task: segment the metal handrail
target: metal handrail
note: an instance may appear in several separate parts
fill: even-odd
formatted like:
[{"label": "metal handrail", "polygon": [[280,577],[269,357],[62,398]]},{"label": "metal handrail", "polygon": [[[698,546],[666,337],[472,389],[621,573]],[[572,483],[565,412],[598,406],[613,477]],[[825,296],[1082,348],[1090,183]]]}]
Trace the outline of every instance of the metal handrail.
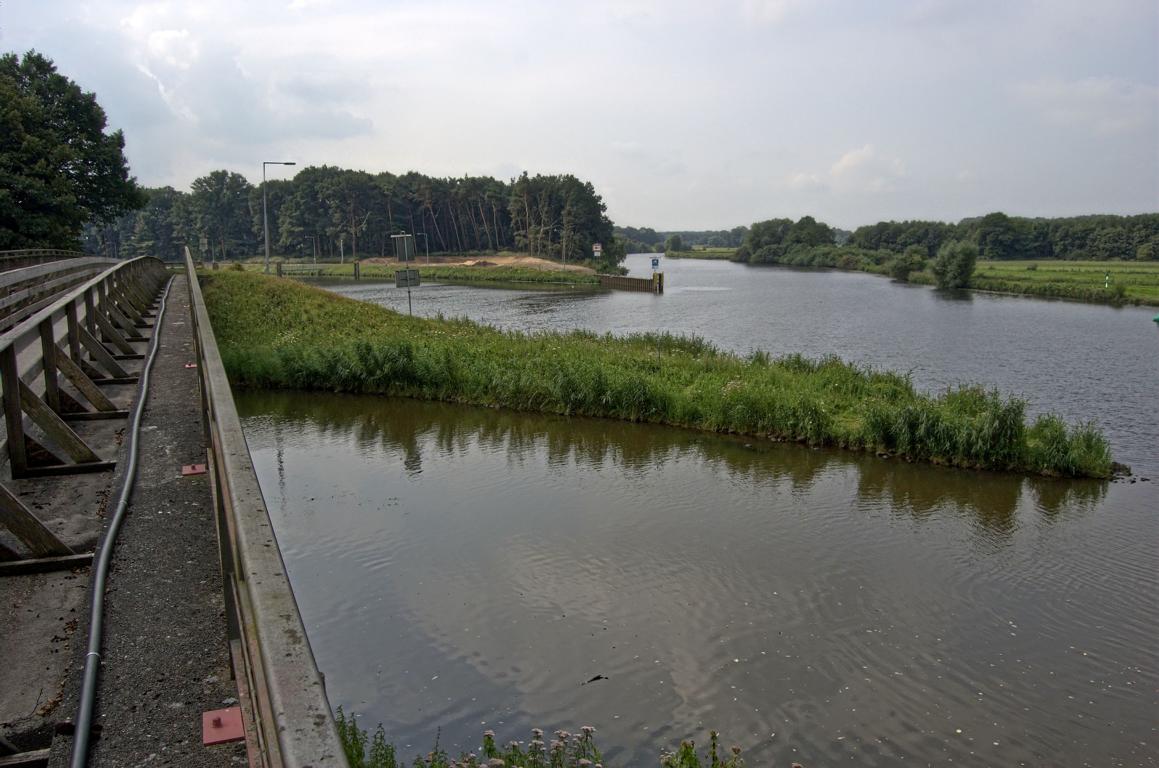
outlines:
[{"label": "metal handrail", "polygon": [[230,636],[236,664],[242,668],[238,676],[240,699],[250,725],[257,759],[262,766],[348,766],[319,670],[309,643],[247,445],[188,248],[185,255],[208,451],[209,471],[217,520]]}]

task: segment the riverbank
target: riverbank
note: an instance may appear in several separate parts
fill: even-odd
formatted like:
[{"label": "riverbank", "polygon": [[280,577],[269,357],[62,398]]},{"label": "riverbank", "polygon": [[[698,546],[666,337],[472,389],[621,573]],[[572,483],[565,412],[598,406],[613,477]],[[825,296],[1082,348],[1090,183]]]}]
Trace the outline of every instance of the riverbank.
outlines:
[{"label": "riverbank", "polygon": [[736,252],[737,248],[711,247],[706,247],[683,251],[667,251],[663,255],[669,258],[684,259],[725,260],[731,260]]},{"label": "riverbank", "polygon": [[[596,270],[582,264],[564,263],[512,252],[500,252],[449,257],[444,255],[421,256],[408,266],[419,270],[422,279],[431,281],[507,283],[529,283],[586,286],[599,285]],[[307,276],[349,278],[354,277],[354,262],[336,263],[315,263],[311,261],[281,261],[283,273],[286,277]],[[393,258],[371,257],[358,260],[359,273],[362,278],[394,279],[395,272],[404,266]],[[247,271],[264,272],[264,261],[252,260],[242,264]]]},{"label": "riverbank", "polygon": [[1052,415],[1026,424],[1023,401],[973,387],[963,387],[935,397],[917,392],[906,376],[852,366],[834,358],[811,360],[795,355],[773,360],[760,351],[745,358],[721,352],[701,339],[652,334],[612,337],[583,331],[531,335],[505,332],[467,321],[414,318],[294,282],[242,272],[218,272],[203,276],[205,295],[225,364],[235,382],[242,387],[307,389],[397,395],[523,410],[648,422],[900,456],[907,459],[963,467],[1066,476],[1108,477],[1113,469],[1106,440],[1093,426],[1068,426]]},{"label": "riverbank", "polygon": [[[583,286],[599,286],[598,278],[594,272],[561,271],[551,271],[525,267],[509,266],[445,265],[433,264],[429,266],[420,264],[415,267],[424,281],[504,283],[526,283]],[[288,265],[283,268],[285,276],[292,277],[296,275],[307,276],[349,278],[354,277],[354,264]],[[388,280],[394,280],[395,272],[402,266],[395,264],[361,262],[359,268],[361,277]]]},{"label": "riverbank", "polygon": [[[1159,262],[1112,261],[1013,260],[1011,261],[978,261],[968,290],[1046,298],[1058,298],[1097,304],[1159,306]],[[892,260],[899,255],[887,250],[871,251],[851,246],[830,246],[793,249],[767,264],[835,269],[845,271],[860,271],[889,277]],[[928,267],[908,274],[908,282],[925,285],[935,285],[935,279]],[[698,252],[685,252],[682,257],[699,259]]]}]

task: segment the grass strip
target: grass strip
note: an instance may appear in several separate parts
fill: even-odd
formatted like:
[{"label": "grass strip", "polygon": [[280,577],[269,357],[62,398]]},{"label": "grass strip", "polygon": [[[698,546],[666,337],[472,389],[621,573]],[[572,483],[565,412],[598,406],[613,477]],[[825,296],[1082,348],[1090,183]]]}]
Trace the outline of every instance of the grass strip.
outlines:
[{"label": "grass strip", "polygon": [[[416,263],[412,267],[418,269],[423,281],[535,283],[586,286],[599,285],[597,276],[593,273],[559,270],[548,270],[525,267],[501,266],[431,265]],[[283,266],[284,276],[354,277],[353,263],[309,265],[287,264]],[[360,263],[360,274],[362,278],[394,279],[395,271],[402,265]],[[250,271],[262,271],[262,265],[246,265]]]},{"label": "grass strip", "polygon": [[220,271],[202,276],[204,293],[225,366],[238,386],[385,394],[522,410],[647,422],[896,455],[907,459],[955,466],[1061,476],[1109,477],[1113,469],[1107,440],[1091,424],[1069,425],[1049,414],[1026,425],[1024,401],[975,386],[962,386],[933,397],[916,391],[909,377],[848,364],[832,356],[814,360],[796,354],[775,359],[760,351],[745,357],[719,351],[703,339],[666,334],[600,335],[587,331],[530,334],[503,331],[469,321],[410,317],[297,282],[245,272]]}]

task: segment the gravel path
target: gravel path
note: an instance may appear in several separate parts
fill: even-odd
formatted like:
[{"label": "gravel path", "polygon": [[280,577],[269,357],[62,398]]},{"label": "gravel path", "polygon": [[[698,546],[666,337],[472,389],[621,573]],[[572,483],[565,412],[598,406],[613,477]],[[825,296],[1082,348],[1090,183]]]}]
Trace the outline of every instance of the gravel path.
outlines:
[{"label": "gravel path", "polygon": [[[90,752],[90,766],[223,766],[247,764],[243,743],[205,747],[201,739],[201,713],[236,704],[236,687],[231,679],[222,583],[208,476],[181,477],[182,465],[206,462],[196,370],[183,367],[195,359],[186,277],[178,276],[172,284],[142,425],[141,458],[137,480],[114,554],[107,592],[103,656],[95,721],[101,732]],[[89,622],[87,602],[74,645],[72,668],[60,716],[74,718]],[[56,736],[50,766],[66,766],[73,739],[65,734]]]}]

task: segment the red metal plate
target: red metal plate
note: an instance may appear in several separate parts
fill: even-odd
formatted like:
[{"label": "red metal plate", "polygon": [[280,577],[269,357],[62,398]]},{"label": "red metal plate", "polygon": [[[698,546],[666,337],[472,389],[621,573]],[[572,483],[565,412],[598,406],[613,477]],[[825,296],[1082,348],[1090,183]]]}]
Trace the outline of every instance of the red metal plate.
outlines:
[{"label": "red metal plate", "polygon": [[185,365],[184,363],[184,368],[189,369],[194,369],[198,367],[197,363],[186,363]]},{"label": "red metal plate", "polygon": [[181,472],[182,476],[187,476],[205,474],[207,470],[205,464],[193,464],[183,466]]},{"label": "red metal plate", "polygon": [[203,744],[208,745],[244,740],[245,736],[240,706],[204,712],[202,716],[203,736]]}]

